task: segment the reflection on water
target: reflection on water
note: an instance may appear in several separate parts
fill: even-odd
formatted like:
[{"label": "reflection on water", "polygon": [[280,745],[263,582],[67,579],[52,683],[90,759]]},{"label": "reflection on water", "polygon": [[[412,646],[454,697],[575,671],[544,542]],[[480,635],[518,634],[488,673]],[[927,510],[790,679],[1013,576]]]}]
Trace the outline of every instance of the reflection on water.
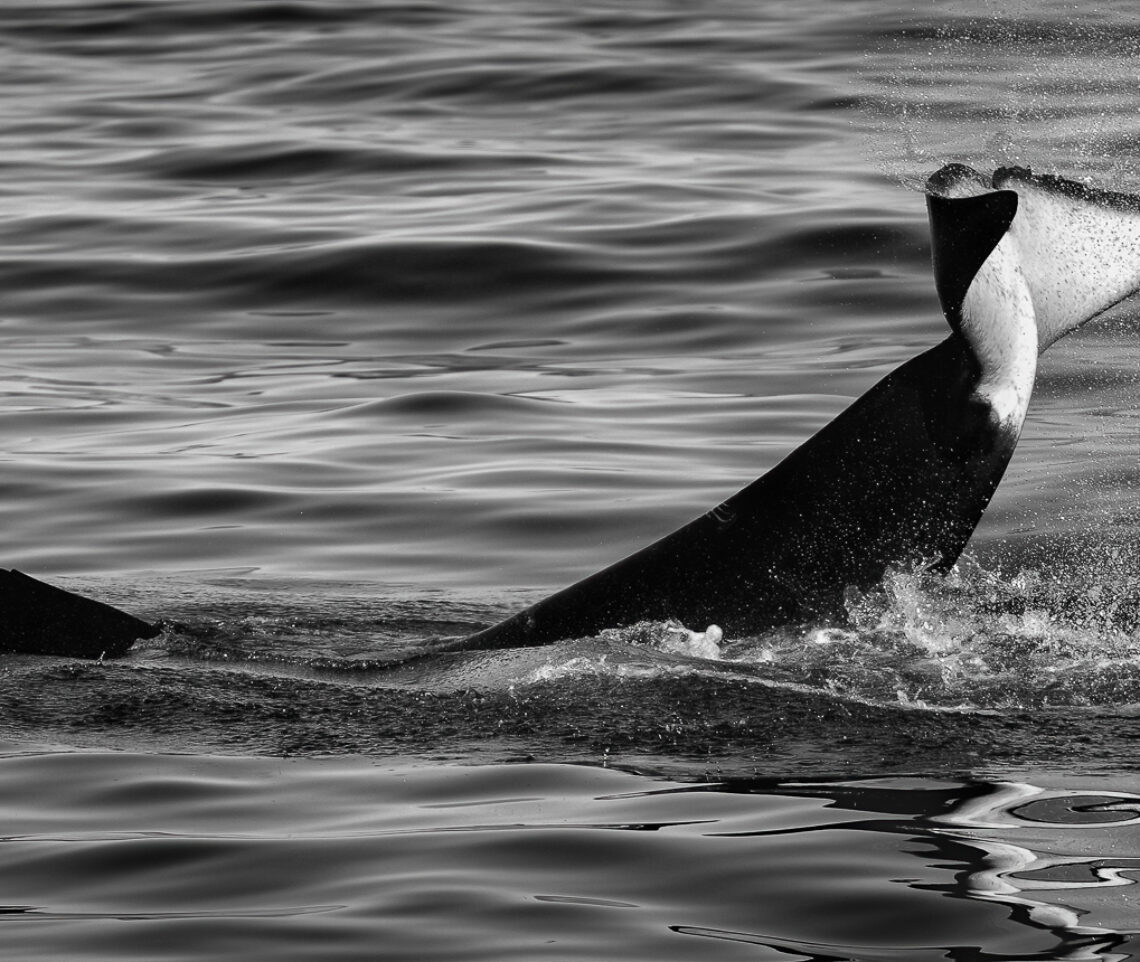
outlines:
[{"label": "reflection on water", "polygon": [[[248,944],[275,958],[662,958],[848,960],[1126,960],[1140,930],[1133,904],[1140,800],[1124,780],[1092,779],[1066,786],[909,778],[790,783],[750,780],[688,784],[594,768],[573,766],[385,767],[356,762],[127,755],[10,755],[0,758],[5,859],[0,863],[0,929],[8,946],[26,959],[72,957],[81,944],[84,958],[248,958]],[[48,778],[59,787],[32,809],[22,802],[21,791]]]},{"label": "reflection on water", "polygon": [[[1140,795],[1121,791],[1048,790],[1025,784],[998,784],[986,796],[972,799],[938,819],[954,826],[951,835],[972,840],[983,851],[982,867],[962,878],[963,893],[969,896],[993,899],[1025,911],[1031,923],[1057,932],[1080,944],[1080,937],[1092,937],[1082,954],[1071,954],[1070,958],[1105,958],[1103,948],[1120,948],[1133,942],[1120,937],[1140,934],[1140,920],[1131,891],[1107,891],[1136,884],[1140,864],[1135,828],[1140,818]],[[1011,839],[1009,828],[1018,829]]]},{"label": "reflection on water", "polygon": [[[958,899],[990,902],[1009,908],[1009,920],[1036,933],[1034,949],[1004,950],[967,940],[934,949],[936,926],[929,915],[920,922],[923,939],[907,950],[907,958],[927,958],[918,945],[929,945],[930,957],[977,958],[976,951],[991,959],[1125,960],[1137,957],[1129,949],[1140,944],[1140,920],[1133,890],[1140,867],[1136,828],[1140,821],[1140,795],[1116,789],[1110,778],[1105,789],[1048,788],[1012,783],[931,784],[921,779],[755,788],[756,793],[788,793],[826,799],[830,809],[860,812],[860,817],[843,827],[906,836],[910,852],[923,860],[927,869],[948,869],[953,877],[899,879],[905,884]],[[884,958],[883,945],[775,939],[755,931],[729,931],[680,926],[685,934],[770,947],[812,960]],[[805,830],[833,832],[839,826],[830,824]],[[800,831],[783,827],[757,833]]]}]

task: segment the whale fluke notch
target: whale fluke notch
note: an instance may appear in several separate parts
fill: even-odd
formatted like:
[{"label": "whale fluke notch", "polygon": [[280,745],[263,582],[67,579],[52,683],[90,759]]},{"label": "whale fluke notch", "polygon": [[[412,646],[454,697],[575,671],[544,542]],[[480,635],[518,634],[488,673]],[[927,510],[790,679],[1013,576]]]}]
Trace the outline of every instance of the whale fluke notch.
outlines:
[{"label": "whale fluke notch", "polygon": [[688,626],[719,625],[727,635],[740,635],[779,625],[842,616],[847,587],[873,587],[890,567],[918,563],[944,572],[954,565],[987,507],[1017,443],[1032,389],[1038,352],[1140,287],[1140,200],[1009,167],[988,178],[963,165],[949,165],[933,175],[926,185],[936,286],[951,332],[950,337],[896,369],[768,472],[717,507],[660,540],[487,629],[441,646],[447,651],[535,646],[646,620],[676,620]]},{"label": "whale fluke notch", "polygon": [[36,654],[46,654],[86,658],[118,657],[124,654],[136,640],[155,637],[161,631],[158,627],[108,605],[42,582],[14,569],[0,569],[0,650]]}]

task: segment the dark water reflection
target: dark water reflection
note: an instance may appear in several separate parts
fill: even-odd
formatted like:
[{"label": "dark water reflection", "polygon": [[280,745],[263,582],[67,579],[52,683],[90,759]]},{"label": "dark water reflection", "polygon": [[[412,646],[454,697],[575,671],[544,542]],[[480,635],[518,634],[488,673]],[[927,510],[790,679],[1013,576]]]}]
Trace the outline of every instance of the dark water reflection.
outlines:
[{"label": "dark water reflection", "polygon": [[[68,956],[82,943],[84,958],[183,958],[178,942],[212,958],[238,958],[255,945],[279,958],[670,958],[847,960],[928,959],[1128,959],[1137,928],[1129,894],[1140,854],[1134,843],[1139,797],[1108,779],[1096,789],[910,779],[783,784],[769,780],[682,784],[598,769],[566,766],[391,768],[352,762],[47,754],[5,757],[0,805],[9,810],[0,885],[4,939],[26,959]],[[34,810],[11,802],[47,775],[62,787]]]}]

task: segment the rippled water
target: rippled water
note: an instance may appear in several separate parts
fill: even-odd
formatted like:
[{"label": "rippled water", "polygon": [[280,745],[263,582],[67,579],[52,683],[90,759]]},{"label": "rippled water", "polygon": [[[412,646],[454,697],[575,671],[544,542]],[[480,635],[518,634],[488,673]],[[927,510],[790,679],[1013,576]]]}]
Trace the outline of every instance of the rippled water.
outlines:
[{"label": "rippled water", "polygon": [[[390,768],[358,760],[314,761],[74,754],[4,758],[0,802],[7,826],[0,885],[25,901],[0,907],[6,951],[20,958],[244,959],[264,956],[272,932],[272,957],[283,959],[915,959],[1124,959],[1134,940],[1113,932],[1134,922],[1113,890],[1127,884],[1136,859],[1124,854],[1140,818],[1140,798],[1109,783],[1098,789],[904,779],[790,784],[744,780],[697,786],[590,768],[561,766]],[[24,799],[48,775],[63,786],[32,811]]]},{"label": "rippled water", "polygon": [[6,4],[0,9],[0,204],[1,561],[165,621],[168,631],[113,665],[6,656],[0,664],[2,930],[21,958],[976,958],[1131,958],[1134,759],[1140,661],[1136,426],[1140,354],[1134,304],[1055,346],[1043,359],[1022,442],[966,560],[945,583],[903,571],[851,605],[850,621],[726,640],[720,659],[692,657],[656,625],[531,652],[439,657],[392,668],[392,659],[488,623],[680,525],[763,472],[888,371],[943,336],[919,182],[942,163],[1023,164],[1130,191],[1140,188],[1136,25],[1129,4],[824,2],[442,3],[129,0]]}]

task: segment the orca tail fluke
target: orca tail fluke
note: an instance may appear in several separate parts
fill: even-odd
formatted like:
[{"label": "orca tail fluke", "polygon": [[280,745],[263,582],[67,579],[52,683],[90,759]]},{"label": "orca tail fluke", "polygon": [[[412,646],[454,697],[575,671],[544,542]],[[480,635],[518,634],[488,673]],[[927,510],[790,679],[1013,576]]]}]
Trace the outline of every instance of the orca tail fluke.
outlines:
[{"label": "orca tail fluke", "polygon": [[[961,164],[948,165],[932,175],[927,182],[935,249],[935,264],[939,293],[951,324],[960,331],[955,314],[981,265],[969,262],[971,255],[985,249],[977,247],[977,237],[1001,221],[996,217],[966,218],[955,212],[950,230],[938,224],[941,206],[966,207],[962,199],[988,211],[1014,200],[1008,222],[1007,257],[1015,261],[1029,297],[1037,332],[1037,352],[1044,352],[1050,345],[1140,289],[1140,196],[1101,189],[1054,175],[1041,175],[1020,167],[1004,167],[987,176]],[[955,256],[942,257],[949,269],[939,271],[940,247]],[[953,269],[962,261],[968,269]]]},{"label": "orca tail fluke", "polygon": [[42,582],[16,570],[0,569],[0,650],[34,654],[46,654],[85,658],[119,657],[129,649],[135,640],[156,637],[160,628],[108,605]]},{"label": "orca tail fluke", "polygon": [[1007,167],[988,177],[957,163],[940,169],[926,183],[936,287],[952,335],[896,370],[774,468],[716,508],[646,548],[550,596],[502,622],[446,646],[451,650],[521,647],[595,634],[603,628],[674,618],[695,629],[714,623],[730,635],[842,614],[846,588],[874,586],[889,567],[918,563],[945,571],[954,564],[980,520],[1016,446],[1033,389],[1039,352],[1140,287],[1140,198],[1091,189],[1075,182]]}]

